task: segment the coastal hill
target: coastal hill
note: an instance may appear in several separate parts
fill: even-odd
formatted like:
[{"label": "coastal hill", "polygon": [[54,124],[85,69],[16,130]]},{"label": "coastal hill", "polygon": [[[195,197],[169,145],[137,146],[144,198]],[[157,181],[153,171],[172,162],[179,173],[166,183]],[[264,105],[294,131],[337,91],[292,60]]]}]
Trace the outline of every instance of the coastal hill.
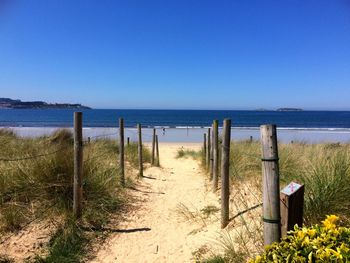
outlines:
[{"label": "coastal hill", "polygon": [[8,98],[0,98],[0,109],[90,109],[90,107],[84,106],[80,104],[57,103],[48,103],[41,101],[29,101],[27,102],[19,100],[15,100]]},{"label": "coastal hill", "polygon": [[303,111],[303,109],[297,108],[280,108],[275,111]]},{"label": "coastal hill", "polygon": [[[303,111],[303,109],[299,108],[279,108],[274,111]],[[274,110],[262,108],[258,108],[260,109],[255,109],[255,111],[272,111]]]}]

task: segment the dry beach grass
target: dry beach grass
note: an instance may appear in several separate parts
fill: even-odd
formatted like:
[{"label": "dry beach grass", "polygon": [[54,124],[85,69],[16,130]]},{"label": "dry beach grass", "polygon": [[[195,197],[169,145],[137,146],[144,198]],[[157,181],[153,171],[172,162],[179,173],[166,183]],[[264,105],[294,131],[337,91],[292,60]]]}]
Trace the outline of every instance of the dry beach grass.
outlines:
[{"label": "dry beach grass", "polygon": [[[208,174],[202,166],[201,145],[193,143],[160,143],[161,167],[147,167],[144,178],[136,181],[137,149],[135,143],[125,148],[128,162],[127,187],[123,189],[118,182],[118,148],[116,142],[103,139],[92,141],[84,147],[84,213],[81,221],[77,224],[71,216],[72,196],[73,147],[71,134],[66,131],[59,131],[48,137],[26,139],[20,138],[8,130],[0,130],[0,143],[2,150],[0,165],[0,253],[3,261],[8,260],[35,262],[141,262],[198,262],[242,262],[262,252],[261,221],[261,176],[260,145],[257,141],[231,142],[230,174],[231,182],[230,213],[231,221],[226,229],[220,230],[220,199],[219,190],[213,194]],[[310,144],[295,142],[294,144],[279,144],[281,186],[293,180],[306,184],[305,204],[305,224],[309,225],[323,219],[326,214],[338,214],[344,223],[349,222],[350,178],[350,144]],[[149,161],[149,147],[144,147],[144,157]],[[42,155],[34,159],[23,159],[23,157]],[[86,255],[87,247],[91,252]]]},{"label": "dry beach grass", "polygon": [[[83,229],[101,229],[108,222],[110,215],[116,213],[122,209],[126,197],[125,191],[119,184],[118,146],[115,141],[100,139],[84,144],[84,162],[83,177],[84,199],[83,203],[84,209],[81,221],[77,224],[72,218],[73,174],[73,144],[72,134],[65,130],[60,130],[48,137],[32,138],[19,138],[9,130],[0,130],[0,144],[2,149],[0,165],[0,227],[1,239],[0,253],[19,261],[28,260],[43,262],[70,262],[79,262],[85,252],[84,248],[93,235],[84,233]],[[130,161],[129,176],[127,182],[129,186],[132,182],[133,168],[137,154],[137,149],[133,143],[126,150],[126,158]],[[146,149],[144,153],[145,161],[149,161],[149,153]]]}]

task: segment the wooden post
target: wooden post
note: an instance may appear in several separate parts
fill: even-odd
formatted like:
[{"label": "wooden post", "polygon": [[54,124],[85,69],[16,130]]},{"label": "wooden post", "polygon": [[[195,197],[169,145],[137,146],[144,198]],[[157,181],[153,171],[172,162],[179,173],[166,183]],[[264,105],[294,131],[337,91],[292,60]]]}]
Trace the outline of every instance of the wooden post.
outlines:
[{"label": "wooden post", "polygon": [[130,139],[131,138],[127,137],[127,146],[131,145],[130,144]]},{"label": "wooden post", "polygon": [[221,228],[225,228],[229,222],[229,170],[230,152],[231,120],[229,119],[225,119],[223,125],[223,139],[222,146],[221,179]]},{"label": "wooden post", "polygon": [[123,118],[120,118],[119,121],[119,133],[120,141],[119,146],[120,152],[119,150],[120,164],[120,182],[122,186],[125,186],[125,178],[124,161],[124,122]]},{"label": "wooden post", "polygon": [[207,141],[206,137],[206,133],[204,133],[203,138],[203,153],[202,151],[203,156],[203,160],[205,163],[206,165],[206,156],[207,144],[206,146]]},{"label": "wooden post", "polygon": [[304,196],[304,185],[299,184],[294,182],[292,182],[282,190],[280,195],[281,217],[281,231],[282,237],[286,236],[287,232],[294,229],[294,226],[297,225],[302,228],[303,218]]},{"label": "wooden post", "polygon": [[207,139],[207,157],[206,162],[207,160],[207,169],[209,172],[210,165],[210,161],[211,155],[210,157],[211,147],[211,128],[208,128]]},{"label": "wooden post", "polygon": [[218,120],[214,120],[213,125],[213,129],[212,134],[213,132],[213,166],[213,192],[217,192],[216,191],[218,187],[218,180],[219,176],[218,174],[219,170],[218,163],[219,165],[219,160],[218,139]]},{"label": "wooden post", "polygon": [[210,159],[209,170],[210,180],[213,180],[213,160],[214,144],[214,124],[212,124],[211,133],[211,142],[210,155]]},{"label": "wooden post", "polygon": [[139,177],[143,177],[143,166],[142,149],[142,139],[141,124],[137,124],[138,134],[138,152],[139,168]]},{"label": "wooden post", "polygon": [[155,136],[156,140],[156,166],[160,166],[159,153],[159,148],[158,139],[158,135]]},{"label": "wooden post", "polygon": [[280,199],[279,176],[278,150],[277,141],[276,125],[262,125],[260,128],[261,133],[262,155],[262,164],[263,186],[263,211],[264,233],[264,244],[268,245],[274,242],[278,242],[281,237],[281,230],[280,226],[281,222],[280,211]]},{"label": "wooden post", "polygon": [[82,185],[83,163],[83,155],[82,120],[82,112],[74,112],[74,174],[73,197],[73,214],[77,219],[81,217],[82,213],[82,190],[83,192]]},{"label": "wooden post", "polygon": [[152,150],[151,161],[151,165],[154,165],[155,163],[155,148],[156,134],[156,130],[157,129],[153,128],[153,132],[152,143]]}]

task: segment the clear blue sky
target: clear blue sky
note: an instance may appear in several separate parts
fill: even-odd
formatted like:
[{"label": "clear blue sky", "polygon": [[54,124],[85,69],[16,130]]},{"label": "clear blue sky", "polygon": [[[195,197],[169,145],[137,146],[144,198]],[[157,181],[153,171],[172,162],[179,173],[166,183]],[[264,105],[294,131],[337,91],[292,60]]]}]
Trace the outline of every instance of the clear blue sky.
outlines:
[{"label": "clear blue sky", "polygon": [[301,107],[305,109],[350,109],[350,0],[232,0],[228,1],[180,0],[135,1],[129,0],[118,1],[96,0],[0,0],[0,97],[19,98],[23,100],[44,100],[50,102],[77,102],[97,108],[240,109],[291,107]]}]

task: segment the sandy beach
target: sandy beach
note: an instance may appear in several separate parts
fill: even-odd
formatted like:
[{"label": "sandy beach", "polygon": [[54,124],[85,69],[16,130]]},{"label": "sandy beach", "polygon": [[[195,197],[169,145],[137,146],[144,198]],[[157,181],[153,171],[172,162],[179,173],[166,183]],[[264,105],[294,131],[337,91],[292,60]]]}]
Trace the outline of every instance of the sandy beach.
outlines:
[{"label": "sandy beach", "polygon": [[[279,141],[286,143],[293,141],[300,141],[310,143],[337,142],[346,143],[350,141],[350,129],[342,128],[338,128],[334,129],[330,128],[277,128]],[[161,142],[182,143],[180,142],[193,143],[201,143],[203,140],[203,134],[207,132],[207,128],[166,128],[163,132],[163,128],[157,128],[157,133]],[[19,135],[25,137],[35,137],[48,135],[60,128],[54,127],[8,127]],[[108,138],[113,139],[118,137],[118,128],[95,127],[93,128],[83,128],[83,135],[86,140],[89,137]],[[233,127],[231,130],[231,136],[232,140],[249,140],[251,135],[255,141],[260,139],[260,132],[259,128],[245,128]],[[130,141],[137,141],[137,132],[136,128],[125,128],[125,137],[130,137]],[[143,142],[150,142],[152,138],[152,128],[145,128],[142,130],[143,134]],[[67,127],[68,130],[73,128]],[[219,132],[221,132],[221,128],[219,128]]]},{"label": "sandy beach", "polygon": [[[198,151],[202,147],[202,143],[174,142],[161,142],[159,146],[160,154],[160,167],[147,166],[143,178],[136,180],[135,170],[128,170],[127,176],[135,178],[135,184],[125,189],[130,198],[129,209],[121,215],[111,215],[111,219],[106,228],[110,230],[107,238],[101,242],[93,243],[88,262],[95,263],[114,262],[143,263],[164,262],[194,262],[200,258],[222,253],[223,247],[219,240],[229,240],[235,244],[235,236],[244,241],[244,235],[250,235],[247,240],[259,239],[261,231],[261,211],[258,207],[244,217],[249,223],[233,220],[223,231],[220,227],[220,189],[213,194],[207,173],[201,167],[199,161],[190,157],[182,158],[176,158],[179,149]],[[0,244],[0,255],[5,254],[19,262],[27,258],[31,258],[48,244],[50,237],[55,230],[52,223],[37,221]],[[258,192],[252,193],[253,187],[246,183],[241,186],[239,181],[231,188],[230,211],[230,217],[237,215],[247,207],[253,207],[260,203],[261,198]],[[253,254],[260,251],[247,243]],[[211,208],[211,213],[207,215],[203,212]],[[145,142],[145,147],[150,148],[150,144]]]},{"label": "sandy beach", "polygon": [[[160,148],[160,154],[161,167],[150,167],[145,172],[145,178],[141,179],[130,193],[136,198],[133,208],[125,217],[123,221],[117,222],[111,222],[110,227],[122,230],[125,233],[112,233],[105,243],[99,246],[96,258],[90,261],[91,263],[120,262],[138,263],[143,262],[148,263],[159,262],[194,262],[196,257],[209,253],[220,252],[221,249],[216,240],[221,236],[234,236],[241,227],[236,225],[234,231],[231,225],[224,230],[220,230],[220,192],[213,193],[209,184],[208,176],[201,168],[198,161],[191,158],[176,158],[177,151],[181,148],[192,150],[199,150],[201,145],[197,143],[161,143]],[[206,218],[203,214],[203,210],[209,207],[218,209]],[[232,213],[241,207],[233,206]]]},{"label": "sandy beach", "polygon": [[219,207],[219,201],[216,195],[207,191],[206,178],[199,166],[198,162],[190,158],[184,159],[176,159],[177,150],[181,148],[199,150],[200,144],[193,143],[164,143],[160,145],[161,160],[161,168],[151,167],[145,171],[145,177],[136,184],[137,191],[132,191],[132,195],[136,198],[135,209],[128,214],[123,222],[117,222],[116,228],[132,232],[112,234],[100,248],[95,259],[90,262],[191,262],[193,257],[192,253],[204,246],[215,238],[219,225],[218,221],[203,226],[203,222],[189,221],[179,213],[179,207],[183,205],[194,211],[198,211],[209,204]]},{"label": "sandy beach", "polygon": [[[177,152],[181,148],[185,149],[198,150],[202,147],[200,143],[160,143],[160,167],[148,167],[144,173],[144,178],[137,180],[135,186],[126,190],[133,201],[128,213],[118,216],[108,224],[108,228],[119,230],[110,234],[103,244],[93,244],[95,257],[89,262],[126,262],[130,263],[135,262],[193,262],[195,252],[204,253],[212,246],[214,241],[220,234],[220,211],[218,210],[206,219],[201,216],[201,209],[210,206],[220,208],[219,193],[213,193],[209,188],[207,176],[201,168],[199,162],[191,158],[176,158]],[[4,254],[20,262],[31,257],[45,246],[53,230],[44,222],[39,221],[32,224],[11,237],[0,245],[0,254]],[[127,175],[135,178],[135,174],[130,171]],[[146,148],[151,145],[145,144]]]}]

